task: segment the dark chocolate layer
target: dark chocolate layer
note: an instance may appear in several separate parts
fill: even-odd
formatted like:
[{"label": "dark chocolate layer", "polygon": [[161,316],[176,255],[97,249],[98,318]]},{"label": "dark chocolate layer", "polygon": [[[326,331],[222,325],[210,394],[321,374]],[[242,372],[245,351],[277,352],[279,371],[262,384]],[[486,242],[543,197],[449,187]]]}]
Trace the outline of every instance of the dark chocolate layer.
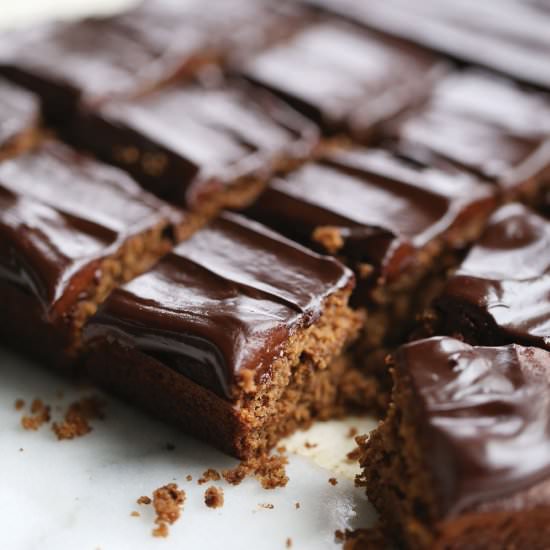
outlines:
[{"label": "dark chocolate layer", "polygon": [[[409,267],[417,252],[434,240],[443,239],[450,231],[493,204],[492,187],[451,167],[434,168],[418,163],[410,163],[387,151],[356,148],[329,154],[325,160],[307,165],[285,177],[272,181],[270,186],[249,211],[250,215],[309,245],[314,245],[347,258],[350,265],[367,264],[374,266],[376,276],[391,281]],[[313,241],[315,230],[330,228],[334,233],[334,239]]]},{"label": "dark chocolate layer", "polygon": [[389,124],[384,132],[396,142],[399,149],[413,157],[442,158],[483,177],[497,182],[506,190],[512,190],[527,182],[549,176],[550,164],[550,97],[526,91],[510,81],[481,72],[467,71],[450,74],[437,84],[429,101],[424,107]]},{"label": "dark chocolate layer", "polygon": [[346,131],[361,139],[368,137],[377,124],[400,112],[424,96],[440,66],[433,56],[409,46],[405,47],[399,41],[334,22],[322,22],[306,27],[287,41],[269,49],[250,59],[241,69],[244,76],[276,93],[330,133]]},{"label": "dark chocolate layer", "polygon": [[547,479],[550,475],[550,355],[543,350],[512,345],[505,347],[473,347],[452,338],[433,338],[412,343],[401,347],[395,358],[396,375],[412,390],[421,413],[416,415],[422,424],[418,426],[419,441],[436,484],[436,491],[439,495],[442,515],[453,516],[470,507],[511,496]]},{"label": "dark chocolate layer", "polygon": [[96,112],[83,113],[71,131],[72,137],[84,146],[97,152],[101,157],[126,169],[149,190],[164,198],[194,206],[222,191],[236,181],[249,177],[264,180],[281,159],[293,159],[306,157],[317,143],[317,130],[313,125],[270,95],[253,89],[243,83],[231,82],[206,86],[200,84],[176,85],[145,97],[131,101],[109,103]]},{"label": "dark chocolate layer", "polygon": [[462,334],[467,340],[486,345],[503,344],[512,342],[539,346],[550,350],[550,222],[519,204],[511,204],[503,207],[494,214],[483,236],[470,252],[456,273],[451,277],[436,304],[443,330],[447,332]]},{"label": "dark chocolate layer", "polygon": [[462,61],[486,67],[527,83],[550,89],[550,36],[548,32],[550,21],[547,2],[527,1],[506,0],[464,1],[458,2],[434,0],[421,0],[413,2],[406,0],[375,0],[364,2],[353,0],[305,0],[310,4],[343,16],[369,28],[374,28],[428,47]]},{"label": "dark chocolate layer", "polygon": [[18,285],[37,298],[43,307],[45,318],[63,317],[101,273],[96,273],[102,260],[115,253],[128,238],[158,226],[171,228],[184,221],[184,215],[145,192],[123,172],[81,155],[59,144],[49,142],[38,150],[0,163],[0,183],[2,206],[0,210],[0,273],[2,278]]},{"label": "dark chocolate layer", "polygon": [[219,394],[229,398],[235,377],[245,369],[253,370],[257,380],[271,376],[270,368],[273,360],[282,353],[289,337],[297,331],[312,324],[321,314],[324,301],[330,294],[352,284],[352,274],[335,260],[312,253],[255,223],[233,214],[225,214],[179,245],[152,270],[113,292],[86,328],[84,337],[90,345],[97,339],[113,339],[153,355],[172,368]]},{"label": "dark chocolate layer", "polygon": [[0,78],[0,155],[1,153],[1,148],[10,144],[24,133],[29,131],[38,123],[40,115],[40,105],[37,97],[30,93]]}]

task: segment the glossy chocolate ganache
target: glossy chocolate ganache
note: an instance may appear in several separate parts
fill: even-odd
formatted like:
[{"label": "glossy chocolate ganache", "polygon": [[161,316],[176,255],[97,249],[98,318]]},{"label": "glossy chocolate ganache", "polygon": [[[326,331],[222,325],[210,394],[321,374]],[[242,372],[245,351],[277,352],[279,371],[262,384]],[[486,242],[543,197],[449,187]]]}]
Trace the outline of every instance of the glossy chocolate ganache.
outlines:
[{"label": "glossy chocolate ganache", "polygon": [[419,441],[434,480],[440,501],[439,508],[443,516],[453,516],[482,503],[485,508],[491,509],[493,500],[496,507],[513,506],[513,501],[505,501],[549,478],[550,470],[550,354],[544,350],[513,345],[505,347],[474,347],[446,336],[411,343],[400,348],[395,357],[396,379],[413,390],[413,402],[422,412],[417,415]]},{"label": "glossy chocolate ganache", "polygon": [[255,223],[233,214],[224,214],[186,241],[180,244],[151,271],[135,279],[113,293],[85,329],[85,338],[92,346],[94,341],[107,339],[152,355],[169,367],[226,398],[231,398],[231,387],[236,375],[243,369],[252,369],[260,381],[264,375],[269,378],[271,361],[282,353],[289,337],[301,328],[311,325],[321,315],[324,300],[331,294],[353,284],[352,273],[335,260],[315,254]]}]

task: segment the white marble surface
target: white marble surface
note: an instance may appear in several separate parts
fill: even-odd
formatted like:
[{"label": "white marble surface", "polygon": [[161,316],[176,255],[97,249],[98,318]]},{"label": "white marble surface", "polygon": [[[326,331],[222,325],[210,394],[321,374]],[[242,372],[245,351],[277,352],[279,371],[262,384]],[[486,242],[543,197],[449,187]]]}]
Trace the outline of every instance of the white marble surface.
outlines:
[{"label": "white marble surface", "polygon": [[[225,490],[225,506],[216,510],[208,509],[203,502],[204,489],[209,485],[197,486],[196,481],[207,467],[221,469],[233,466],[236,461],[143,415],[129,406],[109,397],[105,420],[95,422],[93,432],[77,440],[59,442],[47,424],[35,432],[27,432],[19,425],[22,414],[14,409],[16,398],[24,398],[28,406],[35,396],[52,405],[54,420],[61,417],[62,409],[75,399],[98,392],[92,389],[75,388],[59,377],[9,352],[0,349],[0,476],[2,497],[0,501],[0,548],[8,550],[94,550],[223,548],[227,550],[257,549],[261,550],[284,549],[287,537],[292,538],[294,550],[320,550],[339,547],[334,540],[334,530],[372,523],[374,515],[361,490],[353,487],[354,465],[347,464],[344,457],[354,444],[346,434],[351,424],[367,431],[375,424],[367,419],[319,424],[307,433],[296,434],[288,443],[290,465],[286,468],[291,480],[286,488],[269,491],[263,490],[255,480],[247,479],[238,487],[216,482]],[[1,0],[0,25],[11,26],[47,17],[65,17],[91,12],[107,12],[117,9],[132,0],[19,0],[15,2]],[[136,498],[174,480],[187,491],[187,499],[181,519],[171,529],[168,539],[152,538],[153,516],[150,507],[137,506]],[[327,479],[334,476],[340,481],[335,487]],[[172,452],[165,449],[168,441],[177,447]],[[275,509],[261,508],[261,503],[272,503]],[[129,515],[134,510],[140,510],[140,518]],[[193,482],[185,481],[186,474],[192,474]]]}]

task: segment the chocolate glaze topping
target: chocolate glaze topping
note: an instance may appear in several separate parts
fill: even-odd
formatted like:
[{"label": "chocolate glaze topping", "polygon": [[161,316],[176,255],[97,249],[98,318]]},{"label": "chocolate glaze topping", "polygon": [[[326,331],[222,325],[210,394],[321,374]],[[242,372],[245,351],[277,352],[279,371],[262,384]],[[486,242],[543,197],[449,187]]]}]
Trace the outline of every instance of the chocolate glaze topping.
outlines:
[{"label": "chocolate glaze topping", "polygon": [[89,343],[104,338],[117,340],[123,344],[142,350],[202,385],[227,398],[231,397],[231,386],[237,374],[244,369],[254,369],[258,378],[269,377],[271,363],[283,350],[289,335],[313,323],[321,314],[324,301],[331,293],[352,285],[352,274],[335,260],[315,254],[255,223],[233,214],[225,214],[179,245],[150,272],[135,279],[112,294],[86,328],[84,337]]},{"label": "chocolate glaze topping", "polygon": [[397,143],[397,147],[405,153],[417,157],[424,155],[438,156],[485,178],[496,181],[505,188],[515,187],[532,178],[539,176],[550,168],[550,97],[523,90],[512,82],[482,72],[466,71],[451,74],[437,84],[427,105],[390,123],[384,132]]},{"label": "chocolate glaze topping", "polygon": [[291,39],[265,51],[250,60],[241,69],[244,76],[276,93],[330,133],[345,131],[352,132],[357,138],[366,138],[378,123],[400,112],[406,107],[412,105],[425,95],[431,82],[442,67],[432,56],[413,47],[405,47],[399,41],[372,33],[363,32],[353,27],[333,22],[321,22],[306,27]]},{"label": "chocolate glaze topping", "polygon": [[38,123],[40,112],[40,106],[37,98],[32,94],[0,78],[0,150],[3,146],[7,145],[24,132],[29,130]]},{"label": "chocolate glaze topping", "polygon": [[487,501],[511,496],[547,479],[550,474],[550,355],[543,350],[512,345],[505,347],[473,347],[454,339],[444,337],[418,341],[404,346],[397,352],[395,359],[396,376],[404,381],[413,391],[420,411],[419,441],[424,447],[424,455],[429,462],[439,493],[442,516],[451,516]]},{"label": "chocolate glaze topping", "polygon": [[407,267],[417,251],[435,239],[441,238],[465,217],[491,205],[493,201],[491,187],[453,168],[433,168],[417,163],[410,163],[387,151],[356,148],[349,150],[331,153],[325,160],[307,165],[282,179],[276,179],[248,212],[251,216],[311,246],[314,229],[329,227],[336,230],[342,242],[335,249],[324,247],[325,251],[341,254],[352,263],[367,263],[376,267],[376,274],[391,281]]},{"label": "chocolate glaze topping", "polygon": [[550,223],[521,204],[510,204],[499,209],[493,216],[482,238],[472,249],[454,276],[450,278],[443,293],[435,303],[445,331],[460,333],[469,341],[489,345],[515,342],[527,345],[534,345],[550,349]]},{"label": "chocolate glaze topping", "polygon": [[0,163],[1,206],[0,211],[0,277],[18,285],[35,296],[41,302],[46,317],[63,316],[94,280],[100,261],[116,252],[127,238],[158,225],[169,227],[183,221],[183,215],[145,192],[123,172],[78,154],[59,144],[51,143],[34,152]]},{"label": "chocolate glaze topping", "polygon": [[475,0],[458,2],[434,0],[421,0],[413,2],[406,0],[375,0],[364,2],[353,0],[306,0],[309,4],[328,10],[367,27],[377,29],[444,53],[459,60],[486,67],[527,83],[550,89],[550,13],[546,0],[518,1],[485,0],[480,2]]},{"label": "chocolate glaze topping", "polygon": [[264,180],[280,158],[305,157],[317,143],[318,135],[315,127],[269,94],[254,90],[242,82],[221,83],[217,81],[214,85],[191,84],[174,86],[136,100],[123,102],[111,102],[96,113],[83,113],[72,132],[74,139],[98,153],[101,157],[126,169],[151,191],[164,198],[193,205],[237,180],[252,175]]}]

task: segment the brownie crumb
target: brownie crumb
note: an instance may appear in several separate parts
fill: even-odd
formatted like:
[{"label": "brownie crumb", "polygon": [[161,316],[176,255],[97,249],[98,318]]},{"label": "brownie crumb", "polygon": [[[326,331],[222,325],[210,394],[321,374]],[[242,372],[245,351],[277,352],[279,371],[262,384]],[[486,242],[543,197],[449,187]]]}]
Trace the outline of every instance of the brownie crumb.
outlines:
[{"label": "brownie crumb", "polygon": [[286,474],[285,465],[289,463],[286,456],[279,455],[275,456],[262,455],[262,456],[242,462],[234,468],[222,472],[224,479],[229,483],[233,485],[237,485],[241,483],[245,477],[252,475],[258,479],[264,489],[273,489],[279,487],[284,487],[288,482],[288,477]]},{"label": "brownie crumb", "polygon": [[265,509],[274,509],[274,505],[271,503],[260,503],[258,506]]},{"label": "brownie crumb", "polygon": [[15,406],[15,410],[19,411],[23,409],[25,405],[25,401],[23,399],[19,398],[17,399],[16,400],[14,406]]},{"label": "brownie crumb", "polygon": [[307,441],[306,440],[305,445],[304,443],[305,448],[310,449],[314,448],[318,446],[319,445],[315,443],[311,443]]},{"label": "brownie crumb", "polygon": [[357,447],[345,455],[348,462],[357,462],[359,459],[361,452],[359,447]]},{"label": "brownie crumb", "polygon": [[169,533],[168,526],[176,522],[179,518],[181,513],[181,509],[185,501],[186,496],[184,491],[178,488],[177,484],[170,483],[155,490],[153,494],[153,506],[156,514],[155,523],[157,526],[153,531],[153,536],[158,537],[167,537]]},{"label": "brownie crumb", "polygon": [[221,478],[221,476],[217,470],[209,468],[202,474],[201,478],[199,478],[197,482],[199,485],[203,485],[209,481],[219,481]]},{"label": "brownie crumb", "polygon": [[300,502],[295,502],[295,507],[296,509],[300,509],[301,505]]},{"label": "brownie crumb", "polygon": [[332,477],[328,479],[328,482],[333,486],[337,485],[338,484],[338,480],[336,478]]},{"label": "brownie crumb", "polygon": [[343,550],[378,550],[382,548],[392,547],[390,541],[384,533],[380,525],[379,525],[366,529],[359,529],[355,531],[346,530],[345,533],[342,533],[343,537],[340,541],[344,542]]},{"label": "brownie crumb", "polygon": [[292,540],[290,537],[286,539],[286,543],[285,544],[286,548],[291,548],[292,546]]},{"label": "brownie crumb", "polygon": [[133,517],[140,517],[140,513],[137,511],[133,511],[129,514]]},{"label": "brownie crumb", "polygon": [[142,505],[147,505],[151,504],[152,501],[150,497],[146,496],[140,496],[137,500],[137,504]]},{"label": "brownie crumb", "polygon": [[187,480],[185,481],[191,482],[192,480],[192,476],[189,474],[188,474],[185,479]]},{"label": "brownie crumb", "polygon": [[356,437],[358,433],[358,429],[355,427],[350,427],[349,432],[348,430],[347,437],[350,438],[354,438]]},{"label": "brownie crumb", "polygon": [[95,396],[80,399],[70,404],[67,409],[63,421],[52,425],[53,430],[59,440],[63,440],[72,439],[83,436],[92,431],[91,420],[100,419],[104,419],[104,401]]},{"label": "brownie crumb", "polygon": [[222,489],[214,486],[211,486],[205,491],[204,500],[207,507],[212,508],[218,508],[223,506],[224,502],[224,494]]},{"label": "brownie crumb", "polygon": [[331,254],[336,254],[344,245],[344,240],[342,236],[341,231],[338,227],[328,226],[322,226],[315,229],[312,235],[312,239],[320,244]]},{"label": "brownie crumb", "polygon": [[34,399],[31,405],[31,415],[24,415],[21,420],[22,427],[26,430],[36,431],[44,424],[50,421],[51,417],[51,410],[50,406],[44,404],[42,400],[38,399]]}]

